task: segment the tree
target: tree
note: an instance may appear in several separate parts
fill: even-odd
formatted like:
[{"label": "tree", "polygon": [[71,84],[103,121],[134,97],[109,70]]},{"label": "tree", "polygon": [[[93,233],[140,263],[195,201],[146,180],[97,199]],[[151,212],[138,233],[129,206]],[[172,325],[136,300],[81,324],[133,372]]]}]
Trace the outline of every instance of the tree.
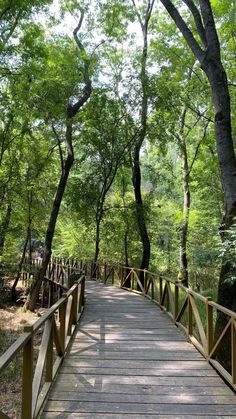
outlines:
[{"label": "tree", "polygon": [[140,73],[142,101],[140,115],[140,122],[141,128],[135,144],[132,159],[132,178],[134,190],[136,206],[137,222],[139,229],[143,248],[142,255],[142,259],[140,265],[140,270],[148,269],[150,258],[150,242],[146,224],[141,189],[141,179],[140,156],[140,151],[146,137],[147,129],[148,101],[148,87],[147,64],[148,42],[148,27],[154,5],[154,0],[150,1],[148,0],[146,4],[146,8],[144,17],[142,17],[137,8],[135,1],[132,0],[142,30],[143,42],[143,46],[141,60],[141,69]]},{"label": "tree", "polygon": [[83,45],[78,36],[84,17],[84,11],[81,9],[81,15],[78,24],[73,33],[76,44],[80,52],[83,63],[82,73],[83,75],[84,87],[80,97],[74,103],[70,101],[67,106],[65,128],[65,141],[67,152],[65,160],[60,152],[62,170],[53,203],[45,238],[44,255],[41,268],[39,270],[33,282],[26,302],[24,306],[25,310],[34,310],[40,288],[45,276],[45,275],[52,251],[52,244],[58,215],[71,168],[74,161],[73,138],[73,124],[74,118],[83,106],[88,100],[92,92],[92,85],[89,73],[90,65],[90,61]]},{"label": "tree", "polygon": [[[195,56],[198,60],[210,83],[215,113],[215,129],[218,159],[221,171],[225,200],[225,211],[221,227],[221,234],[223,242],[226,236],[226,231],[233,225],[236,214],[236,162],[232,138],[230,98],[226,73],[222,63],[221,56],[220,45],[217,33],[211,5],[209,0],[200,0],[200,11],[195,1],[189,0],[185,0],[184,2],[194,18],[195,26],[200,40],[198,41],[191,30],[188,25],[172,2],[168,0],[160,0],[178,27]],[[218,294],[218,302],[223,305],[234,310],[236,309],[236,283],[229,284],[227,280],[234,270],[234,268],[229,261],[223,260],[219,283]]]}]

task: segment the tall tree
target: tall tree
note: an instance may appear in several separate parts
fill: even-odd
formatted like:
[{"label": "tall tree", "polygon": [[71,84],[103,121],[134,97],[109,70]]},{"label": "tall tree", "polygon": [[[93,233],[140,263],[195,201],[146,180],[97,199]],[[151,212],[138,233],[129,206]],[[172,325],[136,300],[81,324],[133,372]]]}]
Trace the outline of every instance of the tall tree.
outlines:
[{"label": "tall tree", "polygon": [[141,100],[140,122],[141,128],[135,144],[132,159],[132,178],[134,189],[136,207],[137,221],[140,233],[142,244],[142,259],[140,265],[140,270],[148,269],[150,258],[150,241],[147,229],[145,214],[141,190],[141,177],[140,156],[141,148],[146,137],[147,131],[148,103],[148,84],[147,65],[148,43],[148,29],[150,20],[154,5],[155,0],[148,0],[146,3],[146,8],[144,18],[140,13],[136,5],[135,0],[132,0],[142,31],[142,35],[143,43],[141,61],[141,69],[140,74],[142,102]]},{"label": "tall tree", "polygon": [[65,141],[67,152],[65,161],[60,153],[62,168],[60,179],[57,188],[45,237],[44,254],[42,265],[35,278],[32,284],[28,297],[24,306],[25,310],[34,310],[42,282],[44,279],[52,251],[52,244],[57,220],[62,200],[67,183],[70,171],[74,161],[73,138],[73,124],[74,118],[83,106],[88,100],[92,92],[92,85],[89,73],[90,67],[90,60],[83,45],[78,36],[78,34],[81,28],[84,17],[84,12],[82,9],[81,14],[78,24],[73,33],[76,44],[80,52],[83,63],[83,68],[81,68],[83,76],[84,86],[82,93],[78,100],[75,103],[69,102],[66,113]]},{"label": "tall tree", "polygon": [[[227,77],[221,58],[221,50],[211,5],[209,0],[199,0],[199,2],[191,0],[184,0],[183,2],[191,13],[194,21],[198,37],[197,38],[187,21],[182,16],[177,7],[176,8],[171,0],[160,0],[164,6],[184,37],[188,45],[199,62],[203,71],[204,71],[211,87],[212,97],[215,113],[215,130],[217,149],[217,154],[221,172],[225,201],[225,209],[221,227],[221,235],[223,242],[227,236],[227,230],[233,225],[236,214],[236,162],[234,149],[233,145],[231,123],[231,108]],[[218,293],[218,302],[223,305],[233,310],[236,310],[236,282],[227,280],[232,276],[235,269],[232,263],[228,259],[223,259],[219,282]],[[218,329],[221,330],[221,320],[218,318]],[[224,318],[222,324],[226,321]]]}]

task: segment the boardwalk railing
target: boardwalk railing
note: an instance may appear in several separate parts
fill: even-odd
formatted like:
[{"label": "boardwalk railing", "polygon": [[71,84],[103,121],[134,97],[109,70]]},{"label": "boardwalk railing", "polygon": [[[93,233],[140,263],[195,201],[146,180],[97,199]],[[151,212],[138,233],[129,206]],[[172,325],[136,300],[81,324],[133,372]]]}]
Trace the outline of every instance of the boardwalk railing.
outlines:
[{"label": "boardwalk railing", "polygon": [[[42,317],[31,326],[26,326],[23,333],[15,342],[0,358],[0,374],[4,372],[5,368],[18,357],[21,361],[22,375],[22,404],[21,408],[22,412],[21,419],[32,419],[37,417],[44,402],[59,367],[62,361],[74,330],[75,326],[79,319],[83,309],[84,303],[85,277],[83,274],[78,281],[50,308],[46,312]],[[0,417],[10,418],[0,411]]]},{"label": "boardwalk railing", "polygon": [[[44,280],[42,284],[41,289],[39,296],[40,300],[41,307],[50,307],[62,296],[63,292],[67,291],[71,286],[74,281],[74,278],[79,276],[85,271],[83,263],[78,261],[74,259],[66,259],[52,257],[49,263]],[[21,277],[23,282],[26,286],[30,286],[32,280],[38,269],[40,268],[42,261],[41,259],[34,259],[30,260],[26,258],[22,270]]]},{"label": "boardwalk railing", "polygon": [[[214,367],[223,377],[228,383],[236,389],[236,313],[214,302],[210,297],[206,297],[190,289],[183,286],[180,282],[172,280],[151,272],[118,265],[101,263],[91,266],[90,270],[95,278],[105,283],[114,284],[130,291],[139,293],[148,298],[161,307],[172,319],[175,324],[184,331],[189,339],[202,354]],[[218,337],[216,324],[217,319],[223,319],[224,326],[222,331]],[[222,360],[222,348],[229,353],[229,359],[226,365],[222,365],[221,358]]]}]

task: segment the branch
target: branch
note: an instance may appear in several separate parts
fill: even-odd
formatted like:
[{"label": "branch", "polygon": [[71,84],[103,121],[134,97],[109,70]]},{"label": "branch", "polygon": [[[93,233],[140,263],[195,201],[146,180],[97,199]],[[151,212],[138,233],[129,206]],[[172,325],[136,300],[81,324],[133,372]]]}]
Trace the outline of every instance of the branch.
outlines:
[{"label": "branch", "polygon": [[188,105],[189,109],[195,113],[201,118],[201,117],[208,121],[209,122],[214,123],[216,122],[212,119],[206,116],[205,115],[204,113],[206,112],[201,112],[197,109],[193,108],[189,103]]},{"label": "branch", "polygon": [[92,83],[90,79],[89,74],[90,61],[87,56],[87,54],[83,45],[78,36],[78,33],[81,28],[84,16],[84,10],[81,9],[81,14],[79,22],[76,28],[74,29],[73,34],[76,43],[81,53],[81,56],[84,63],[83,75],[84,79],[85,86],[83,90],[83,93],[81,97],[74,105],[70,104],[69,104],[67,109],[68,117],[69,119],[75,116],[80,109],[90,96],[92,91]]},{"label": "branch", "polygon": [[201,64],[205,56],[205,52],[202,49],[184,20],[177,9],[170,0],[161,0],[161,2],[166,9],[185,39],[186,41],[193,53]]},{"label": "branch", "polygon": [[189,168],[187,176],[189,176],[193,168],[193,166],[196,160],[200,146],[202,142],[205,138],[206,136],[206,132],[208,127],[208,123],[207,123],[204,128],[203,135],[198,144],[195,151],[194,156]]},{"label": "branch", "polygon": [[155,1],[156,0],[149,1],[151,0],[148,0],[148,3],[146,12],[145,23],[149,24],[148,23],[149,21],[151,16]]},{"label": "branch", "polygon": [[64,167],[64,162],[63,153],[62,151],[60,138],[53,123],[52,124],[52,129],[55,136],[57,140],[57,144],[58,146],[60,159],[61,165],[61,170],[63,173]]},{"label": "branch", "polygon": [[193,16],[197,30],[198,33],[203,44],[206,49],[207,47],[207,42],[205,28],[204,28],[201,15],[198,9],[192,0],[183,0],[191,12]]},{"label": "branch", "polygon": [[203,18],[205,29],[207,44],[209,50],[214,51],[214,55],[217,55],[220,60],[220,46],[213,15],[211,6],[209,0],[199,0],[201,12]]},{"label": "branch", "polygon": [[6,7],[0,14],[0,19],[2,19],[5,14],[10,10],[10,5]]},{"label": "branch", "polygon": [[20,10],[18,13],[12,26],[9,30],[9,32],[5,39],[4,40],[2,47],[1,45],[1,49],[2,51],[5,47],[7,43],[13,34],[18,23],[20,19],[23,14],[23,10]]},{"label": "branch", "polygon": [[143,32],[144,30],[144,24],[143,24],[141,16],[136,5],[135,0],[132,0],[133,5],[135,9],[136,14],[138,18],[140,25],[142,29]]}]

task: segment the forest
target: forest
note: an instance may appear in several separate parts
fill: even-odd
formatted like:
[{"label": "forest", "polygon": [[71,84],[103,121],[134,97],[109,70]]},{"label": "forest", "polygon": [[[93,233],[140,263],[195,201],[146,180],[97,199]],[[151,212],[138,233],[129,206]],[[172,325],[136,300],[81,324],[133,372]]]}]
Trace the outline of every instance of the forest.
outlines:
[{"label": "forest", "polygon": [[51,255],[90,261],[106,261],[156,272],[180,281],[198,291],[210,290],[219,303],[236,311],[235,251],[236,235],[236,162],[235,157],[236,121],[236,1],[204,0],[82,0],[0,0],[0,96],[0,278],[12,275],[17,279],[26,255],[31,260],[43,247],[43,258],[41,270],[31,288],[25,308],[33,310],[35,294],[44,275]]}]

